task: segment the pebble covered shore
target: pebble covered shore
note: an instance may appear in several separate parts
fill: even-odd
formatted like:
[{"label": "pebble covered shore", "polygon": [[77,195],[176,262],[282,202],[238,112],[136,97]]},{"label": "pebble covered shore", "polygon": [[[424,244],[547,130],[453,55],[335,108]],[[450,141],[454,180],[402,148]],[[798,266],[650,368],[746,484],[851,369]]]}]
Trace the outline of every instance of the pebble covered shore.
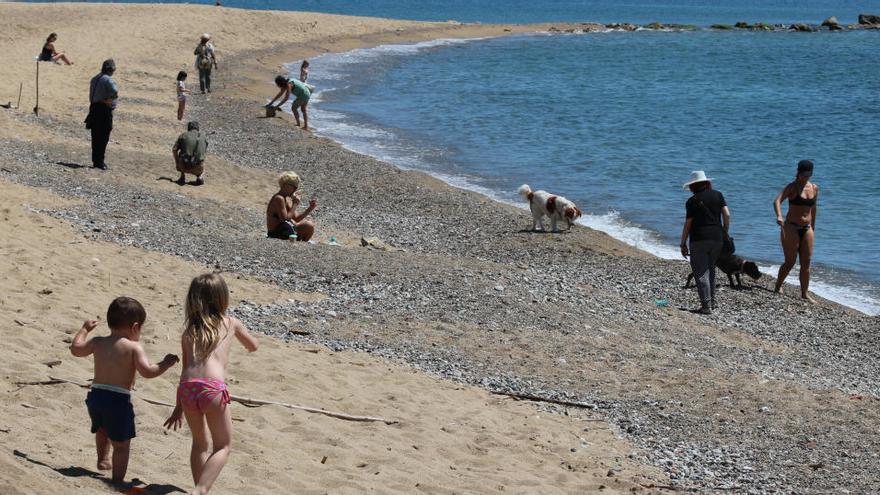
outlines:
[{"label": "pebble covered shore", "polygon": [[[677,490],[700,492],[777,493],[869,493],[880,483],[878,416],[880,389],[880,320],[825,301],[812,307],[791,296],[775,296],[770,278],[747,282],[745,290],[729,290],[721,273],[720,309],[710,317],[694,315],[695,291],[681,288],[689,269],[685,261],[660,260],[623,245],[603,234],[580,226],[565,235],[525,232],[531,221],[527,212],[441,183],[421,173],[406,172],[272,120],[256,118],[255,102],[215,95],[209,100],[192,97],[191,117],[210,133],[210,155],[244,167],[277,171],[293,169],[319,194],[320,207],[314,214],[320,234],[315,245],[265,239],[264,210],[114,179],[114,174],[141,161],[171,160],[168,156],[127,153],[105,173],[70,165],[70,155],[86,156],[88,144],[54,144],[5,139],[0,142],[0,177],[82,200],[80,205],[61,209],[49,204],[31,206],[77,225],[87,236],[199,261],[227,274],[248,273],[293,291],[323,293],[322,300],[269,305],[241,304],[232,311],[253,330],[283,339],[306,340],[331,347],[375,353],[448,378],[499,392],[579,402],[641,448],[630,455],[665,469]],[[21,116],[62,136],[85,138],[85,130],[47,117]],[[355,240],[375,236],[391,247],[386,250],[363,247]],[[328,246],[326,231],[354,241]],[[538,407],[566,415],[566,406],[542,404]],[[656,299],[669,300],[668,308],[655,305]]]}]

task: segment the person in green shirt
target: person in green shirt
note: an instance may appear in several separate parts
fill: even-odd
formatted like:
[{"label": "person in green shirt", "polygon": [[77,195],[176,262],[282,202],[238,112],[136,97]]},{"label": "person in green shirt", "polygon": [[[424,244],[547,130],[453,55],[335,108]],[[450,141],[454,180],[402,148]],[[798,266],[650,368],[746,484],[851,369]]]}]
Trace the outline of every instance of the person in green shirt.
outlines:
[{"label": "person in green shirt", "polygon": [[177,183],[180,185],[185,185],[185,176],[187,173],[195,175],[197,178],[193,185],[202,185],[204,182],[203,178],[204,172],[204,161],[208,144],[204,134],[200,132],[199,123],[194,121],[188,123],[187,131],[179,136],[172,149],[177,169],[180,173]]},{"label": "person in green shirt", "polygon": [[293,78],[289,78],[280,75],[275,78],[275,83],[280,89],[279,93],[265,107],[272,107],[276,100],[284,96],[279,103],[273,106],[278,110],[293,94],[294,100],[291,106],[291,110],[296,121],[297,126],[300,126],[300,119],[299,112],[301,109],[302,115],[302,126],[303,130],[309,130],[307,107],[311,94],[311,92],[305,83]]}]

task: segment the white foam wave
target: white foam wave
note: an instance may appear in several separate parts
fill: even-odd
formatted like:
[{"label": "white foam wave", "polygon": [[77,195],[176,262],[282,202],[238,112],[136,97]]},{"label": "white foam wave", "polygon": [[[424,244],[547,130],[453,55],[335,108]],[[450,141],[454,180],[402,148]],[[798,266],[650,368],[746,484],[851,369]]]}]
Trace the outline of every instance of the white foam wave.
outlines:
[{"label": "white foam wave", "polygon": [[[846,285],[829,283],[821,279],[817,279],[811,272],[810,291],[821,297],[857,310],[868,315],[880,315],[880,300],[871,295],[871,287],[858,285]],[[799,265],[794,266],[785,283],[800,290],[800,283],[798,277]],[[776,264],[767,266],[759,266],[760,272],[775,277],[778,273],[780,265]],[[794,290],[789,286],[788,291]]]},{"label": "white foam wave", "polygon": [[[335,53],[320,55],[311,59],[313,67],[316,63],[321,67],[321,81],[340,80],[346,77],[345,73],[334,70],[335,67],[358,63],[364,63],[391,55],[415,55],[425,50],[438,47],[456,45],[488,39],[484,37],[477,38],[445,38],[426,41],[410,44],[393,44],[381,45],[370,48],[361,48],[341,53]],[[284,65],[285,69],[292,73],[299,68],[298,63],[293,62]]]},{"label": "white foam wave", "polygon": [[678,259],[682,256],[678,250],[662,241],[657,234],[650,230],[627,221],[620,216],[619,212],[611,211],[604,214],[585,214],[579,219],[578,223],[603,232],[629,245],[664,259]]}]

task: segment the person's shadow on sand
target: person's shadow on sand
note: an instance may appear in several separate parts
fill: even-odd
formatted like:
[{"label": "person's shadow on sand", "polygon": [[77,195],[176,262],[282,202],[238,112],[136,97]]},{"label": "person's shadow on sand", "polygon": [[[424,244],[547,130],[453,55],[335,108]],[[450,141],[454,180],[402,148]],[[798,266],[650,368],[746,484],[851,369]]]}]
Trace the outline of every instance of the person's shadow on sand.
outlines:
[{"label": "person's shadow on sand", "polygon": [[81,164],[77,163],[60,161],[56,161],[56,165],[60,165],[69,168],[74,169],[85,168],[85,166]]},{"label": "person's shadow on sand", "polygon": [[[66,477],[76,478],[83,477],[88,477],[102,481],[112,487],[112,482],[100,473],[76,466],[71,466],[63,468],[54,467],[42,461],[34,459],[27,454],[18,450],[13,450],[13,454],[33,464],[50,469]],[[169,484],[151,484],[145,485],[141,480],[134,478],[127,487],[127,489],[124,493],[130,493],[164,495],[172,493],[188,493],[180,487]]]},{"label": "person's shadow on sand", "polygon": [[[160,181],[167,181],[176,184],[178,184],[177,179],[176,179],[169,177],[163,176],[161,176],[155,180]],[[200,184],[196,181],[189,181],[183,185],[199,186],[203,184]]]},{"label": "person's shadow on sand", "polygon": [[558,234],[564,234],[569,233],[565,230],[560,230],[556,231],[548,230],[536,230],[525,228],[526,229],[521,229],[514,231],[514,233],[527,234],[541,235]]}]

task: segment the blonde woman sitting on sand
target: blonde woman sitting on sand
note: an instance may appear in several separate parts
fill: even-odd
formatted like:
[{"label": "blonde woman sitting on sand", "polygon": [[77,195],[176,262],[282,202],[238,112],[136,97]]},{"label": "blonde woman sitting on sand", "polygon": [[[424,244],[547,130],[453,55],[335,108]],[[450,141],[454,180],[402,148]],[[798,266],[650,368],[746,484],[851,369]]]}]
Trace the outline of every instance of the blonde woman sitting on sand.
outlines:
[{"label": "blonde woman sitting on sand", "polygon": [[317,206],[316,198],[312,197],[307,208],[298,214],[296,210],[301,202],[300,194],[298,190],[301,181],[296,173],[289,171],[280,175],[278,179],[280,190],[271,198],[267,207],[267,214],[266,218],[268,237],[277,239],[307,241],[314,235],[315,226],[313,222],[305,219]]}]

